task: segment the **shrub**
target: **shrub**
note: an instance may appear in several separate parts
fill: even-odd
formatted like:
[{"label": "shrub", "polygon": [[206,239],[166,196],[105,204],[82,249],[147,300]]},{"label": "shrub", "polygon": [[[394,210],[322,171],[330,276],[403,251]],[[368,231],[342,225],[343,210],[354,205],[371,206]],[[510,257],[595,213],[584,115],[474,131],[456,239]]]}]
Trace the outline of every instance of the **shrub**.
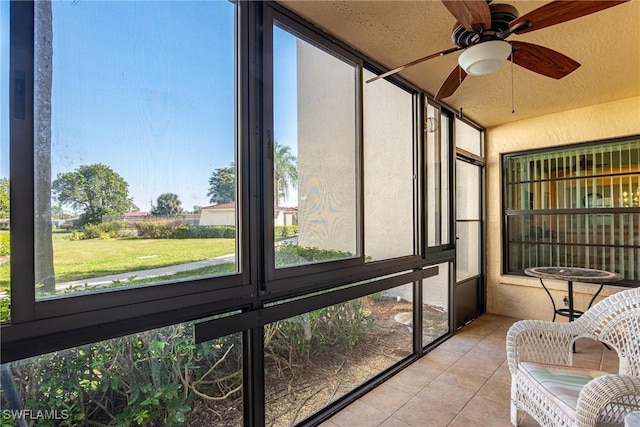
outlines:
[{"label": "shrub", "polygon": [[234,399],[241,396],[242,378],[240,334],[220,338],[201,344],[194,344],[191,326],[182,324],[114,339],[33,358],[27,363],[12,364],[11,368],[24,407],[34,410],[67,410],[68,419],[59,421],[56,425],[165,426],[184,424],[196,398],[219,403],[220,414],[226,413],[224,405],[235,405]]},{"label": "shrub", "polygon": [[10,235],[8,234],[0,234],[0,256],[5,256],[10,254]]},{"label": "shrub", "polygon": [[320,309],[270,324],[265,327],[265,355],[279,366],[286,365],[294,365],[309,358],[310,354],[317,354],[327,348],[336,347],[347,349],[352,349],[359,340],[363,338],[365,333],[373,327],[375,322],[370,312],[364,305],[362,299],[356,299]]},{"label": "shrub", "polygon": [[84,226],[84,230],[82,239],[95,239],[99,238],[103,239],[122,237],[122,232],[125,227],[124,222],[114,221],[104,223],[96,224],[87,224]]},{"label": "shrub", "polygon": [[73,241],[81,240],[85,239],[85,237],[84,233],[76,230],[74,230],[69,237],[70,240]]},{"label": "shrub", "polygon": [[142,238],[159,239],[168,239],[173,238],[176,229],[184,224],[179,221],[143,221],[141,222],[136,222],[135,227],[138,233],[138,237]]},{"label": "shrub", "polygon": [[212,225],[208,226],[192,225],[181,225],[175,229],[174,238],[179,239],[188,239],[211,238],[235,238],[235,226],[222,226]]},{"label": "shrub", "polygon": [[282,226],[275,226],[274,229],[274,235],[276,239],[281,238],[285,238],[297,235],[298,233],[298,225],[286,225]]},{"label": "shrub", "polygon": [[309,263],[327,260],[331,260],[350,257],[353,256],[351,253],[342,251],[330,250],[315,248],[303,247],[293,243],[283,243],[285,244],[278,245],[275,252],[276,266],[280,267],[305,263]]}]

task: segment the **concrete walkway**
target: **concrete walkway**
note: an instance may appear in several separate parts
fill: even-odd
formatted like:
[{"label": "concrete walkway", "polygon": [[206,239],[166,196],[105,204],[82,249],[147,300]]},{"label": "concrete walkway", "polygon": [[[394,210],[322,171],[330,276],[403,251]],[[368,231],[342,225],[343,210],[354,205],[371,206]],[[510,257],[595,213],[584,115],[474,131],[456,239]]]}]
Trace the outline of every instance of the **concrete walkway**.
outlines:
[{"label": "concrete walkway", "polygon": [[171,266],[138,271],[134,271],[100,277],[84,279],[56,284],[56,292],[63,291],[68,288],[74,286],[91,286],[108,285],[117,281],[128,282],[130,278],[134,277],[134,280],[144,279],[175,274],[179,272],[193,270],[205,267],[230,263],[235,263],[235,254],[229,254],[210,259],[188,263]]}]

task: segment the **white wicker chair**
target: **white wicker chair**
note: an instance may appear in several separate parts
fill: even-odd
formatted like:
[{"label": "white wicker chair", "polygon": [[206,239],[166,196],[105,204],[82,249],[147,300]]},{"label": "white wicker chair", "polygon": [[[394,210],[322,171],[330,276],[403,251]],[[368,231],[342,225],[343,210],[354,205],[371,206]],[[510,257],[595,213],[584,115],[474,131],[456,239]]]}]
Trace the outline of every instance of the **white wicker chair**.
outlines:
[{"label": "white wicker chair", "polygon": [[[523,410],[529,414],[543,427],[573,426],[579,427],[624,425],[624,417],[628,412],[640,410],[640,287],[616,293],[601,301],[586,311],[581,317],[570,323],[557,323],[533,320],[524,320],[514,323],[507,334],[507,358],[512,379],[511,390],[511,421],[514,426],[518,426],[518,410]],[[572,362],[574,340],[585,337],[602,342],[617,352],[619,359],[619,372],[615,374],[573,367]]]}]

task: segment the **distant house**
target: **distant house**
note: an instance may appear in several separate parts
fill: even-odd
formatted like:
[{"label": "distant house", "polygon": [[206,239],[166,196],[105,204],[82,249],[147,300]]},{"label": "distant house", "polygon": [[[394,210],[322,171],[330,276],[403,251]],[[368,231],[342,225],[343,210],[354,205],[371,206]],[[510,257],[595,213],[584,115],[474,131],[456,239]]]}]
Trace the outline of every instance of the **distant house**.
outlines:
[{"label": "distant house", "polygon": [[298,213],[298,209],[293,207],[275,207],[274,215],[275,215],[274,221],[274,225],[278,226],[279,225],[297,225],[298,221],[297,215]]},{"label": "distant house", "polygon": [[[201,211],[199,225],[230,225],[234,226],[236,223],[236,203],[233,202],[219,204],[203,207]],[[276,207],[275,212],[274,225],[288,225],[297,224],[297,208],[289,207]]]},{"label": "distant house", "polygon": [[225,225],[236,226],[236,206],[235,202],[230,202],[228,203],[224,203],[202,207],[200,214],[199,225]]}]

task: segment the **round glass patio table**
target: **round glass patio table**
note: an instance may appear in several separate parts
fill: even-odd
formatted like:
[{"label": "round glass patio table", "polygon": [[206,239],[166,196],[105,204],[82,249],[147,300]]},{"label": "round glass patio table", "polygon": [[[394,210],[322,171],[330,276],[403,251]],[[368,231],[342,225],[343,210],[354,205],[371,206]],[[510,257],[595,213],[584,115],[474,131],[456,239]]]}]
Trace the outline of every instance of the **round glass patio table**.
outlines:
[{"label": "round glass patio table", "polygon": [[[571,321],[585,313],[574,308],[573,289],[573,282],[582,282],[599,284],[599,289],[592,297],[587,308],[590,308],[594,301],[601,291],[606,282],[620,281],[622,277],[619,273],[602,270],[583,268],[546,266],[548,267],[533,267],[525,269],[525,274],[539,278],[542,286],[551,300],[554,309],[553,322],[556,318],[556,314],[566,317]],[[568,290],[568,308],[557,308],[553,298],[547,288],[544,284],[543,279],[554,279],[567,281]]]}]

